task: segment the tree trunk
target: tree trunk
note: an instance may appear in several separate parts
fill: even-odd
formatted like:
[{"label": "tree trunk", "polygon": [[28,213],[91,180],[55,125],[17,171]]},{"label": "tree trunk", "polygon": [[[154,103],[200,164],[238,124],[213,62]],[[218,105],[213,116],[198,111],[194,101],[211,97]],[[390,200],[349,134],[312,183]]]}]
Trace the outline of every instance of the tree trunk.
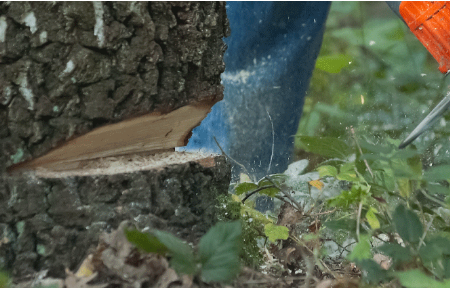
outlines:
[{"label": "tree trunk", "polygon": [[208,156],[199,154],[179,152],[167,152],[156,155],[112,157],[86,164],[83,168],[61,172],[59,171],[39,170],[19,176],[0,178],[0,244],[0,270],[11,270],[16,277],[24,276],[37,270],[49,269],[52,276],[63,277],[65,267],[74,270],[87,253],[96,246],[98,233],[117,228],[119,223],[124,220],[129,220],[142,229],[148,227],[169,231],[189,241],[194,241],[206,232],[214,223],[217,197],[227,192],[231,176],[230,167],[223,156]]},{"label": "tree trunk", "polygon": [[228,28],[224,4],[216,2],[148,2],[2,2],[0,8],[0,172],[10,165],[41,156],[70,139],[102,126],[157,111],[165,113],[192,103],[206,103],[210,106],[223,98],[223,88],[220,82],[220,75],[224,70],[223,55],[225,48],[222,38],[228,34]]},{"label": "tree trunk", "polygon": [[219,76],[224,70],[223,55],[226,47],[221,39],[229,34],[224,2],[2,2],[0,6],[0,269],[11,270],[16,277],[49,268],[52,276],[63,276],[65,268],[74,269],[96,243],[99,232],[115,228],[123,220],[131,220],[140,227],[151,227],[167,230],[193,242],[213,224],[217,195],[226,194],[230,179],[230,167],[223,156],[170,152],[173,147],[185,144],[190,132],[208,112],[210,107],[224,96]]}]

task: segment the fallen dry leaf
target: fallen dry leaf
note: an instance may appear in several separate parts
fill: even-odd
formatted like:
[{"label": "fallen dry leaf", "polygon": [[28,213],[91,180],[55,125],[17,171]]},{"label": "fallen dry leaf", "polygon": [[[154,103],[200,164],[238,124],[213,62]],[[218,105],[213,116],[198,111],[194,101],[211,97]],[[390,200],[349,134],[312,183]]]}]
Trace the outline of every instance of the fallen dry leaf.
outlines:
[{"label": "fallen dry leaf", "polygon": [[65,284],[67,288],[103,288],[107,286],[109,284],[95,284],[93,285],[87,284],[91,281],[97,277],[98,273],[96,272],[91,275],[87,277],[78,277],[70,271],[66,269],[66,272],[67,276],[65,280]]},{"label": "fallen dry leaf", "polygon": [[310,185],[320,190],[322,190],[323,186],[324,188],[324,183],[322,181],[318,180],[313,180],[307,183],[311,184]]},{"label": "fallen dry leaf", "polygon": [[92,275],[95,271],[95,267],[92,261],[93,259],[93,255],[91,254],[89,254],[84,260],[79,268],[75,274],[78,277],[88,277]]},{"label": "fallen dry leaf", "polygon": [[281,207],[279,216],[278,217],[277,225],[287,226],[289,229],[289,225],[293,225],[301,221],[303,215],[302,212],[295,208],[294,206],[287,202],[285,202]]},{"label": "fallen dry leaf", "polygon": [[155,283],[166,271],[169,265],[167,259],[158,255],[150,253],[142,253],[131,243],[125,237],[124,229],[131,228],[129,222],[125,221],[119,225],[118,229],[108,233],[103,233],[100,238],[100,242],[94,255],[94,260],[98,258],[103,266],[107,268],[108,273],[116,276],[126,283],[133,283],[133,287],[140,287],[144,282]]},{"label": "fallen dry leaf", "polygon": [[377,263],[379,264],[382,269],[387,270],[391,267],[392,263],[392,259],[389,257],[382,254],[376,254],[373,256],[373,260]]},{"label": "fallen dry leaf", "polygon": [[172,269],[168,268],[165,272],[159,279],[156,285],[156,288],[168,288],[172,283],[177,282],[181,282],[179,277],[176,272]]},{"label": "fallen dry leaf", "polygon": [[311,223],[308,227],[309,231],[312,233],[317,233],[321,226],[321,224],[320,220],[317,219]]},{"label": "fallen dry leaf", "polygon": [[329,279],[325,279],[327,280],[323,280],[318,283],[315,288],[329,288],[333,287],[332,285],[334,281],[335,280]]},{"label": "fallen dry leaf", "polygon": [[343,277],[339,279],[333,279],[335,280],[329,279],[323,280],[318,283],[315,288],[357,288],[359,287],[359,283],[358,279],[352,279],[347,277]]}]

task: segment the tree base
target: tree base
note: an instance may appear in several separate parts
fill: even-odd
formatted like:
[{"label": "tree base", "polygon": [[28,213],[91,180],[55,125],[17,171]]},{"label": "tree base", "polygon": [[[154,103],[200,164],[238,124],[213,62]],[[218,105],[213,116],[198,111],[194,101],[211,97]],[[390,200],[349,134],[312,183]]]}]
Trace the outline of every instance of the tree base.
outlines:
[{"label": "tree base", "polygon": [[73,270],[98,243],[98,236],[101,232],[116,229],[121,221],[129,220],[139,228],[149,227],[168,231],[184,239],[194,242],[215,223],[216,196],[227,193],[231,175],[230,166],[224,156],[181,152],[166,152],[158,154],[112,157],[85,162],[81,168],[74,170],[56,171],[40,169],[20,175],[4,176],[0,181],[0,236],[2,240],[0,247],[0,270],[10,270],[14,277],[20,277],[49,268],[49,276],[63,277],[65,268]]}]

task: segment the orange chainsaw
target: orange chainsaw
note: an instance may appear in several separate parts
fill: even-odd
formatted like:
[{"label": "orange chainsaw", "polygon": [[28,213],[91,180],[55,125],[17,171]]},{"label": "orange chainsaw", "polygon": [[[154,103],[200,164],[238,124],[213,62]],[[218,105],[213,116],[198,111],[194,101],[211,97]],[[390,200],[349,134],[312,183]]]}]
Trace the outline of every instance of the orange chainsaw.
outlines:
[{"label": "orange chainsaw", "polygon": [[[407,24],[409,28],[436,60],[439,65],[439,70],[446,75],[450,73],[450,2],[444,1],[397,1],[393,2],[387,2],[391,9]],[[446,96],[424,119],[408,136],[399,146],[400,150],[412,142],[419,136],[433,125],[440,119],[450,106],[450,91]]]}]

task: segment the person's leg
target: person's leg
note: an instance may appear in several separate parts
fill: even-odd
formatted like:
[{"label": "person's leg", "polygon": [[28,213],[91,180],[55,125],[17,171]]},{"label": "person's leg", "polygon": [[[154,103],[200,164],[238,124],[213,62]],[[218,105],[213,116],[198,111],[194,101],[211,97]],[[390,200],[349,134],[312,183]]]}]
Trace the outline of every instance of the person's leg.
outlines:
[{"label": "person's leg", "polygon": [[[304,98],[321,44],[330,2],[227,2],[227,12],[231,28],[231,36],[225,39],[228,47],[225,57],[226,70],[221,77],[225,87],[224,100],[216,104],[206,119],[195,129],[186,150],[203,149],[221,153],[213,139],[214,135],[228,155],[247,167],[253,177],[258,179],[267,174],[285,172],[293,151],[294,136],[301,115]],[[238,175],[240,168],[234,165],[233,175]],[[272,142],[274,146],[272,155]]]}]

